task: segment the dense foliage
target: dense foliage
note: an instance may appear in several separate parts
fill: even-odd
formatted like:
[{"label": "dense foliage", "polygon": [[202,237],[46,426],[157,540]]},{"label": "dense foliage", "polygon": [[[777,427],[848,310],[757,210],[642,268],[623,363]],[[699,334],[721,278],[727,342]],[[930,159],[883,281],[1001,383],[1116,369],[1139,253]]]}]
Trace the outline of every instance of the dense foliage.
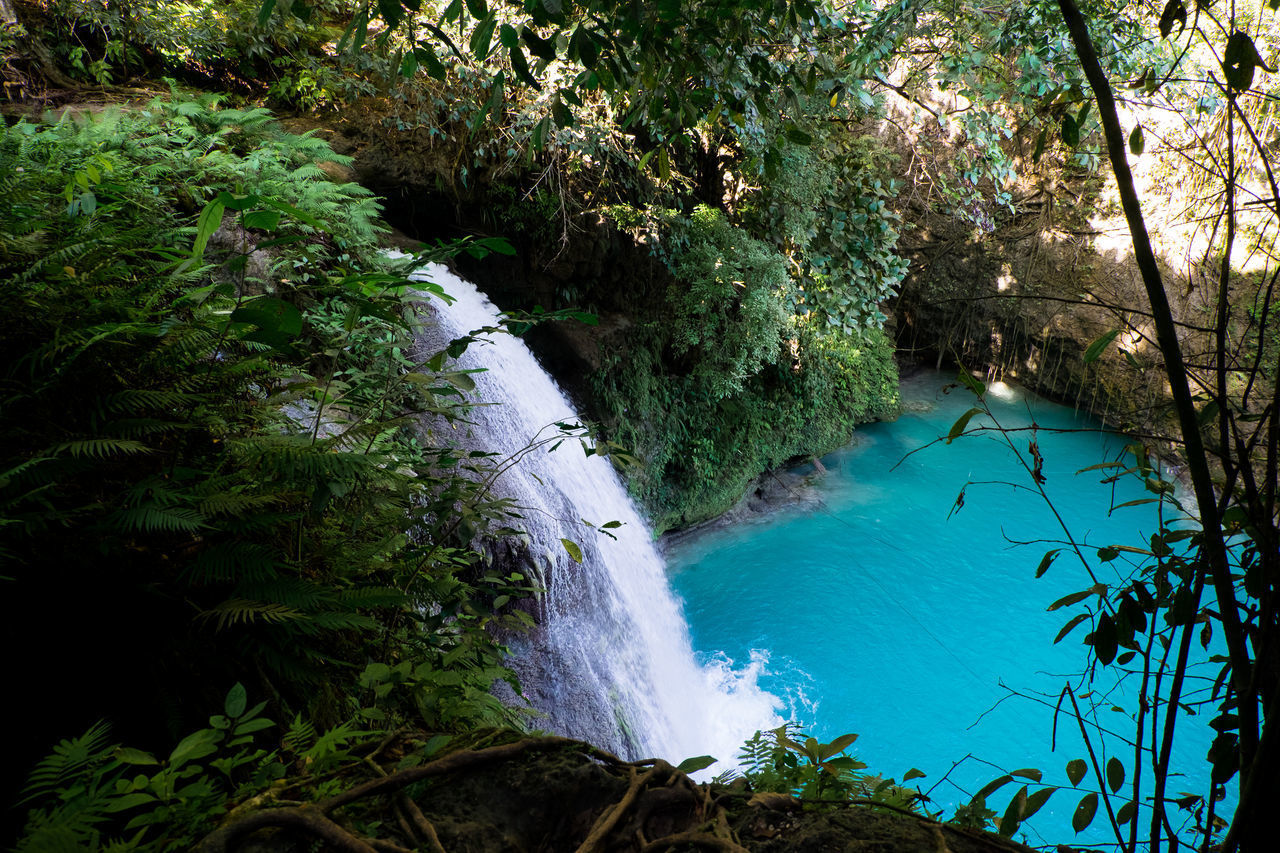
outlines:
[{"label": "dense foliage", "polygon": [[[1265,12],[1205,3],[1088,2],[1100,55],[1085,64],[1105,108],[1103,77],[1178,118],[1177,130],[1094,111],[1059,5],[1048,1],[890,0],[742,2],[239,0],[172,3],[26,0],[1,40],[7,95],[35,93],[41,73],[57,86],[121,86],[162,73],[307,109],[347,107],[366,95],[384,99],[383,130],[425,138],[447,193],[509,198],[494,226],[548,247],[567,243],[577,215],[601,211],[650,245],[670,276],[658,291],[614,296],[637,320],[589,380],[606,430],[643,459],[633,484],[661,528],[694,522],[727,508],[760,471],[843,443],[856,422],[893,412],[895,375],[883,312],[906,268],[896,245],[908,205],[989,232],[1015,207],[1014,173],[1052,151],[1079,168],[1159,142],[1192,164],[1189,218],[1214,224],[1185,241],[1220,269],[1198,320],[1161,330],[1159,270],[1150,281],[1151,315],[1127,308],[1086,360],[1120,340],[1134,369],[1142,348],[1169,368],[1198,505],[1194,530],[1169,520],[1139,545],[1054,549],[1037,569],[1042,575],[1064,550],[1075,554],[1093,585],[1053,605],[1076,608],[1059,639],[1087,623],[1092,665],[1126,667],[1141,682],[1131,756],[1068,763],[1080,827],[1106,812],[1122,849],[1174,836],[1171,803],[1189,813],[1186,833],[1211,845],[1229,823],[1215,809],[1230,782],[1242,802],[1223,844],[1261,850],[1274,823],[1277,678],[1277,419],[1273,263],[1239,272],[1240,255],[1273,257],[1277,193],[1267,128],[1274,119]],[[471,385],[441,354],[411,355],[408,285],[375,255],[377,204],[354,186],[331,183],[316,161],[342,161],[315,139],[278,133],[265,110],[175,98],[126,115],[7,126],[0,154],[0,544],[5,642],[24,651],[11,681],[41,688],[31,708],[36,746],[87,727],[37,768],[31,847],[106,845],[128,823],[136,846],[185,847],[227,806],[300,765],[319,775],[400,722],[452,730],[515,720],[488,692],[506,673],[490,626],[524,621],[510,601],[532,592],[523,577],[489,572],[470,547],[472,532],[504,514],[464,472],[484,460],[460,458],[408,424],[411,416],[462,417],[457,394]],[[782,730],[747,746],[748,779],[759,788],[824,795],[878,794],[841,754],[848,743],[799,743]],[[1169,750],[1184,709],[1212,708],[1211,790],[1173,796]],[[956,820],[1012,833],[1058,788],[1021,786],[1000,818],[986,803],[1018,770],[981,789]],[[1189,651],[1223,634],[1229,647],[1201,696],[1187,696]],[[1142,476],[1166,508],[1176,497],[1137,443],[1113,473]],[[278,749],[257,746],[266,714],[294,722]],[[93,720],[112,716],[130,741],[169,758],[119,748]],[[599,281],[558,293],[563,304],[601,301]],[[1086,743],[1104,732],[1065,693]],[[1025,457],[1033,487],[1039,472],[1034,442]]]},{"label": "dense foliage", "polygon": [[[0,454],[0,552],[4,558],[3,631],[9,648],[23,648],[10,677],[43,687],[29,705],[31,742],[47,741],[108,716],[137,744],[155,749],[197,722],[234,681],[249,683],[280,717],[302,712],[315,727],[350,721],[376,728],[404,715],[441,730],[516,719],[489,692],[495,679],[510,678],[489,625],[526,619],[501,605],[532,590],[523,577],[494,575],[467,546],[474,531],[503,512],[462,469],[478,464],[434,443],[416,417],[458,418],[469,377],[449,370],[444,352],[414,361],[412,300],[447,297],[431,284],[418,284],[419,295],[376,254],[378,204],[359,186],[331,183],[315,161],[337,159],[321,141],[281,133],[265,110],[224,109],[207,99],[157,101],[140,111],[46,124],[19,123],[5,131],[0,189],[0,280],[7,309],[0,321]],[[397,683],[395,711],[372,704],[380,682]],[[66,654],[75,661],[75,678],[48,680]]]},{"label": "dense foliage", "polygon": [[824,453],[847,442],[856,424],[897,412],[897,371],[888,337],[873,329],[856,338],[820,334],[811,319],[793,314],[794,287],[781,253],[728,223],[719,211],[699,206],[691,217],[668,223],[670,265],[678,277],[662,305],[627,333],[624,346],[605,358],[591,380],[605,428],[645,461],[631,476],[633,487],[659,530],[703,521],[732,507],[753,477],[797,457]]}]

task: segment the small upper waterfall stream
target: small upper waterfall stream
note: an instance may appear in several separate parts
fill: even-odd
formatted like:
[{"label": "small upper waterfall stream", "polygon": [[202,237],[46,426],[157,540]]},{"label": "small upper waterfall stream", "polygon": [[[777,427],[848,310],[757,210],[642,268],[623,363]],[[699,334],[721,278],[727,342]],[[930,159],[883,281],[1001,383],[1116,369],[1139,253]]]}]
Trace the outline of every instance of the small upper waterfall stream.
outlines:
[{"label": "small upper waterfall stream", "polygon": [[[531,705],[548,716],[540,726],[587,740],[629,757],[660,756],[676,762],[701,753],[731,760],[744,740],[758,729],[779,725],[774,698],[756,687],[757,660],[735,671],[728,661],[696,662],[682,612],[670,589],[663,564],[647,529],[607,459],[585,454],[575,438],[550,451],[554,441],[534,449],[498,479],[497,491],[522,508],[513,525],[525,531],[536,583],[546,590],[538,604],[538,627],[529,637],[513,639],[514,665]],[[558,434],[557,423],[577,421],[573,407],[518,337],[495,333],[470,346],[456,364],[463,369],[484,368],[474,375],[478,402],[466,445],[510,457],[535,442]],[[473,286],[434,263],[415,276],[441,285],[457,301],[450,307],[432,299],[436,320],[423,330],[425,352],[437,351],[454,339],[500,323],[499,311]],[[571,558],[560,539],[578,543],[584,556],[580,564]],[[602,534],[598,526],[614,521],[622,525]]]}]

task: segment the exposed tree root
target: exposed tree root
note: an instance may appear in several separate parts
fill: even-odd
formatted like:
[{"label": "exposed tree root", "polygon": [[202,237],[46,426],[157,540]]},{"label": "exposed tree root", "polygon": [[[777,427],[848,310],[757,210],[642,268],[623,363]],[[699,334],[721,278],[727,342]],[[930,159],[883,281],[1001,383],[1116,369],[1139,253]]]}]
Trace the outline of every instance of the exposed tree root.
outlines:
[{"label": "exposed tree root", "polygon": [[[834,833],[847,833],[849,840],[871,839],[875,848],[901,853],[930,850],[934,853],[1001,853],[1029,850],[1013,841],[944,824],[906,811],[907,821],[877,802],[876,809],[859,809],[856,804],[804,803],[786,795],[750,795],[694,783],[687,774],[660,759],[627,762],[584,743],[560,737],[523,738],[503,744],[456,750],[417,767],[387,772],[422,739],[407,734],[395,743],[383,742],[374,754],[326,777],[323,785],[364,772],[377,775],[313,803],[281,805],[261,797],[241,805],[195,847],[196,853],[231,853],[251,843],[257,850],[294,849],[299,838],[319,842],[323,850],[344,853],[446,853],[452,850],[537,849],[598,853],[659,853],[699,849],[731,853],[758,851],[826,851]],[[361,826],[376,827],[379,838],[363,837]],[[411,791],[408,786],[433,782]]]}]

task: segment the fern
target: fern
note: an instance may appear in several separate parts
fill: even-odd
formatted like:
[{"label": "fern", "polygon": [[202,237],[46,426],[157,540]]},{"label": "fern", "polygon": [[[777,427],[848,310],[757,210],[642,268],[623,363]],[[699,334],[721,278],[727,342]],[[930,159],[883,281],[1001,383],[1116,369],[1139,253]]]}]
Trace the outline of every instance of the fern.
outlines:
[{"label": "fern", "polygon": [[240,598],[227,600],[200,614],[201,620],[214,621],[219,632],[240,624],[247,624],[259,621],[274,624],[300,619],[303,614],[293,608],[277,603],[256,601]]},{"label": "fern", "polygon": [[117,438],[95,438],[93,439],[81,439],[62,443],[51,448],[52,454],[66,453],[75,458],[85,457],[103,459],[114,456],[121,456],[150,453],[152,449],[136,440]]},{"label": "fern", "polygon": [[104,721],[99,721],[81,736],[63,740],[55,746],[50,754],[40,761],[30,773],[20,804],[47,796],[60,788],[67,787],[77,777],[106,763],[115,748],[109,741],[111,727]]}]

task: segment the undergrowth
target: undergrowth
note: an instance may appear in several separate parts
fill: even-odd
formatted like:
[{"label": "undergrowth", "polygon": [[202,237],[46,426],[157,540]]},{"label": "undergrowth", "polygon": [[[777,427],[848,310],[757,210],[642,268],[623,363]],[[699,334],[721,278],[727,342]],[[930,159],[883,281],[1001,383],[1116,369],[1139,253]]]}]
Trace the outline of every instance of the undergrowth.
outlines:
[{"label": "undergrowth", "polygon": [[613,441],[632,448],[645,464],[629,471],[632,490],[647,509],[658,532],[708,519],[732,507],[756,475],[799,457],[819,455],[847,443],[857,424],[897,413],[898,390],[892,344],[882,330],[869,328],[854,336],[819,334],[813,317],[795,316],[786,305],[793,292],[781,254],[724,221],[720,213],[700,207],[691,219],[672,226],[668,262],[682,279],[668,290],[665,305],[626,332],[625,343],[606,356],[592,378],[592,389],[602,420]]},{"label": "undergrowth", "polygon": [[[442,352],[414,361],[412,300],[448,297],[432,284],[410,284],[378,254],[379,206],[365,189],[329,182],[316,161],[343,161],[318,139],[282,133],[265,110],[222,109],[214,98],[173,98],[131,112],[8,127],[0,146],[0,451],[0,617],[16,683],[40,686],[26,706],[28,742],[38,748],[106,716],[133,742],[151,750],[186,731],[235,681],[249,685],[279,720],[298,715],[321,729],[345,723],[375,729],[406,719],[441,730],[521,722],[488,692],[495,680],[512,679],[489,627],[527,625],[527,616],[506,603],[532,593],[524,576],[492,572],[467,545],[470,530],[504,513],[463,470],[478,463],[434,442],[411,424],[424,412],[446,421],[463,416],[460,393],[472,386]],[[51,677],[67,666],[66,649],[73,649],[74,677]],[[385,684],[387,700],[373,706],[367,699]]]}]

